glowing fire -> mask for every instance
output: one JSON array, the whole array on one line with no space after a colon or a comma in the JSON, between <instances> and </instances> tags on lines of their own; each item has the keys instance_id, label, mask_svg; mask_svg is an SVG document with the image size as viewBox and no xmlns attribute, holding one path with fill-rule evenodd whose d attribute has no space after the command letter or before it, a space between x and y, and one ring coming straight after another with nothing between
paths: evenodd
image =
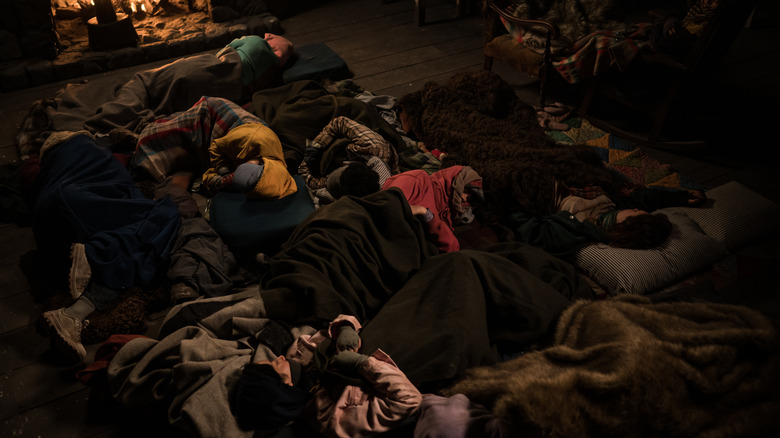
<instances>
[{"instance_id":1,"label":"glowing fire","mask_svg":"<svg viewBox=\"0 0 780 438\"><path fill-rule=\"evenodd\" d=\"M162 0L112 0L115 9L120 10L130 15L137 15L142 16L153 13L154 8L160 4ZM70 8L86 10L92 10L95 6L95 0L51 0L52 8Z\"/></svg>"},{"instance_id":2,"label":"glowing fire","mask_svg":"<svg viewBox=\"0 0 780 438\"><path fill-rule=\"evenodd\" d=\"M138 3L134 1L134 2L131 3L131 9L133 13L136 13L138 10ZM140 11L145 12L147 12L146 9L145 5L142 3L140 3Z\"/></svg>"}]
</instances>

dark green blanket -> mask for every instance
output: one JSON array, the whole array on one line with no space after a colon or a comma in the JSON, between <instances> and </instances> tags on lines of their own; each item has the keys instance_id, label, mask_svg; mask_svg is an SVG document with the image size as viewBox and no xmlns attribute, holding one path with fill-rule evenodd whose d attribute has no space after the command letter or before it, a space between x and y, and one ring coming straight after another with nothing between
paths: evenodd
<instances>
[{"instance_id":1,"label":"dark green blanket","mask_svg":"<svg viewBox=\"0 0 780 438\"><path fill-rule=\"evenodd\" d=\"M406 144L397 131L386 121L382 118L375 108L366 103L351 97L338 96L330 93L319 83L307 80L294 82L274 88L261 90L254 93L249 111L268 123L269 127L278 135L283 147L288 168L294 172L301 163L307 140L313 140L331 120L340 116L345 116L368 127L377 132L399 150L406 148ZM330 163L323 163L324 167Z\"/></svg>"}]
</instances>

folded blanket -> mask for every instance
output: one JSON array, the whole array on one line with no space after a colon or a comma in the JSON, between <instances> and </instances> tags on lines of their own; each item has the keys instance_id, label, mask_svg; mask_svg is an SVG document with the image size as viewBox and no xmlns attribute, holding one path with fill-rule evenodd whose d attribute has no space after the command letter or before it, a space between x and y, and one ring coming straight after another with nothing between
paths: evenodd
<instances>
[{"instance_id":1,"label":"folded blanket","mask_svg":"<svg viewBox=\"0 0 780 438\"><path fill-rule=\"evenodd\" d=\"M476 369L466 378L447 390L447 394L463 393L473 401L490 407L510 434L534 430L553 437L657 436L672 437L734 437L755 436L780 427L780 395L780 335L770 320L755 310L739 306L698 302L670 302L653 304L643 297L622 297L614 300L576 303L562 315L557 331L556 345L495 366Z\"/></svg>"}]
</instances>

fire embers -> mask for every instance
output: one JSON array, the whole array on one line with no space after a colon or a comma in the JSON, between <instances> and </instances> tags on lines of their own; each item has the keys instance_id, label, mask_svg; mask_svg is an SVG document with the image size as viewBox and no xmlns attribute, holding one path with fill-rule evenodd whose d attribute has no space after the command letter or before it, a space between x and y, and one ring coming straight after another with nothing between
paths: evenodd
<instances>
[{"instance_id":1,"label":"fire embers","mask_svg":"<svg viewBox=\"0 0 780 438\"><path fill-rule=\"evenodd\" d=\"M161 0L119 0L118 3L119 8L126 14L137 20L143 20L149 15L156 13L160 8Z\"/></svg>"}]
</instances>

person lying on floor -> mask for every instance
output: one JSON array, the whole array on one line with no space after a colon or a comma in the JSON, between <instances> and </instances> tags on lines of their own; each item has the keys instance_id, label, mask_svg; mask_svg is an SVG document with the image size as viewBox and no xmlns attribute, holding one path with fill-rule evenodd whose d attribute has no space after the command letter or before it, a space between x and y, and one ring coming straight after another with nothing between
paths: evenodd
<instances>
[{"instance_id":1,"label":"person lying on floor","mask_svg":"<svg viewBox=\"0 0 780 438\"><path fill-rule=\"evenodd\" d=\"M330 203L343 196L354 196L361 197L375 192L381 189L383 183L390 177L390 173L385 163L375 156L365 156L355 155L349 161L345 161L338 167L327 175L324 187L313 190L312 194L315 199L317 208Z\"/></svg>"},{"instance_id":2,"label":"person lying on floor","mask_svg":"<svg viewBox=\"0 0 780 438\"><path fill-rule=\"evenodd\" d=\"M302 333L314 334L341 315L353 315L360 324L361 352L385 351L421 392L431 392L458 377L473 366L495 363L546 342L561 312L576 299L595 299L593 291L572 266L530 245L516 244L499 252L461 250L442 254L426 237L424 228L400 189L392 188L361 197L344 197L315 211L293 232L280 252L270 259L268 271L258 285L224 297L204 298L175 306L164 319L155 338L136 338L122 347L108 365L107 378L113 398L130 409L152 407L165 411L171 424L198 436L253 436L239 428L231 409L231 399L243 367L252 361L277 358ZM266 345L281 333L289 337L282 347L269 349Z\"/></svg>"},{"instance_id":3,"label":"person lying on floor","mask_svg":"<svg viewBox=\"0 0 780 438\"><path fill-rule=\"evenodd\" d=\"M303 178L320 206L326 204L345 194L360 196L379 190L390 175L399 172L398 155L394 147L379 133L347 117L339 116L330 121L326 127L312 140L307 142L303 158L296 172ZM373 182L373 177L362 177L358 175L367 175L366 166L378 175L378 188ZM347 166L351 167L342 184L337 181ZM339 190L334 194L332 190ZM365 165L351 163L364 163ZM341 189L336 189L334 184Z\"/></svg>"},{"instance_id":4,"label":"person lying on floor","mask_svg":"<svg viewBox=\"0 0 780 438\"><path fill-rule=\"evenodd\" d=\"M462 396L444 397L433 394L422 394L385 352L379 348L369 355L361 353L360 324L353 316L339 315L329 326L311 335L300 335L284 354L275 359L254 361L244 367L233 397L233 407L238 423L243 429L264 431L297 430L305 425L323 436L341 438L369 437L397 429L413 430L415 437L444 436L451 438L466 437L466 430L480 431L480 436L499 436L495 417L482 407L470 402Z\"/></svg>"},{"instance_id":5,"label":"person lying on floor","mask_svg":"<svg viewBox=\"0 0 780 438\"><path fill-rule=\"evenodd\" d=\"M324 436L349 438L372 436L396 428L416 413L422 398L420 393L386 353L378 350L369 355L359 354L361 324L351 315L340 315L327 326L311 335L305 334L297 338L284 354L273 360L263 360L247 364L243 370L234 395L234 409L239 425L246 430L265 430L277 428L300 418L311 428Z\"/></svg>"},{"instance_id":6,"label":"person lying on floor","mask_svg":"<svg viewBox=\"0 0 780 438\"><path fill-rule=\"evenodd\" d=\"M75 303L68 307L44 312L42 316L49 334L60 352L70 361L83 361L86 353L81 341L81 330L87 316L131 287L149 285L164 268L181 222L177 207L168 196L158 200L147 199L136 185L124 165L114 157L109 149L98 144L92 135L84 132L54 132L41 148L41 166L36 178L32 225L42 265L51 268L54 279L68 272L68 251L70 247L69 292Z\"/></svg>"},{"instance_id":7,"label":"person lying on floor","mask_svg":"<svg viewBox=\"0 0 780 438\"><path fill-rule=\"evenodd\" d=\"M263 121L229 100L204 96L189 109L170 118L158 120L148 125L137 139L137 146L128 165L136 181L150 181L154 184L161 184L168 176L181 172L189 172L195 175L202 175L202 184L205 192L211 196L221 189L231 190L234 173L240 164L251 163L246 168L246 174L257 178L258 183L250 188L249 181L236 189L245 190L249 198L268 199L277 199L293 193L297 190L294 180L287 170L281 145L277 136Z\"/></svg>"},{"instance_id":8,"label":"person lying on floor","mask_svg":"<svg viewBox=\"0 0 780 438\"><path fill-rule=\"evenodd\" d=\"M203 173L202 180L206 193L213 195L220 190L236 190L242 192L250 199L268 200L279 199L297 192L297 185L288 171L285 163L281 144L275 134L263 123L247 123L232 129L223 137L213 140L209 148L210 160L209 168Z\"/></svg>"},{"instance_id":9,"label":"person lying on floor","mask_svg":"<svg viewBox=\"0 0 780 438\"><path fill-rule=\"evenodd\" d=\"M683 206L694 207L702 205L707 199L701 190L655 188L651 187L634 187L623 190L623 196L610 197L598 186L580 188L568 187L562 183L557 183L554 205L557 212L544 216L533 216L517 207L510 217L508 223L520 240L540 247L555 255L568 257L586 244L602 242L614 247L630 249L651 249L662 245L671 234L673 226L666 215L651 213L659 208Z\"/></svg>"},{"instance_id":10,"label":"person lying on floor","mask_svg":"<svg viewBox=\"0 0 780 438\"><path fill-rule=\"evenodd\" d=\"M283 65L289 60L293 52L293 43L280 36L268 33L263 37L256 35L245 36L232 41L216 54L207 53L185 57L160 67L139 72L114 92L106 102L105 90L97 90L101 100L98 107L86 112L90 115L78 129L86 129L96 134L108 133L115 128L122 128L139 134L153 119L168 118L179 112L184 111L203 95L223 98L233 102L244 103L251 99L253 92L270 86ZM92 90L88 84L82 91L63 103L76 107L96 100L95 96L86 95ZM54 129L63 130L55 124Z\"/></svg>"},{"instance_id":11,"label":"person lying on floor","mask_svg":"<svg viewBox=\"0 0 780 438\"><path fill-rule=\"evenodd\" d=\"M421 169L412 170L391 176L383 185L382 189L397 188L403 192L412 208L412 213L422 218L428 234L442 252L456 251L460 249L460 244L454 233L454 225L473 222L474 216L473 207L479 205L482 199L482 179L470 166L453 166L435 172L431 174Z\"/></svg>"}]
</instances>

